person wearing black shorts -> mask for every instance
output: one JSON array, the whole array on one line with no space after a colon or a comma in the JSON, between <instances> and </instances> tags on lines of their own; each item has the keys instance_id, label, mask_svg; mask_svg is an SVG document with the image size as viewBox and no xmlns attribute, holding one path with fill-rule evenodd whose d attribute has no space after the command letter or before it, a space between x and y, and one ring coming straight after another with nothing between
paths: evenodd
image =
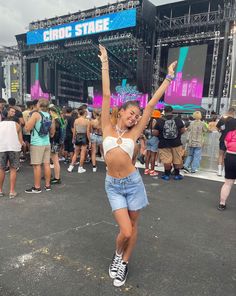
<instances>
[{"instance_id":1,"label":"person wearing black shorts","mask_svg":"<svg viewBox=\"0 0 236 296\"><path fill-rule=\"evenodd\" d=\"M232 130L231 122L235 115L235 109L231 107L226 115L221 117L216 126L221 134L219 141L219 149L218 166L218 170L217 174L218 176L222 176L222 172L224 164L224 159L226 150L226 146L225 145L224 140L227 134L230 130Z\"/></svg>"},{"instance_id":2,"label":"person wearing black shorts","mask_svg":"<svg viewBox=\"0 0 236 296\"><path fill-rule=\"evenodd\" d=\"M220 202L218 208L220 210L225 210L226 206L226 202L229 196L232 186L233 186L236 179L236 119L231 120L231 127L232 129L234 125L234 130L229 131L226 136L225 138L226 154L224 164L225 162L225 182L221 189L220 200Z\"/></svg>"}]
</instances>

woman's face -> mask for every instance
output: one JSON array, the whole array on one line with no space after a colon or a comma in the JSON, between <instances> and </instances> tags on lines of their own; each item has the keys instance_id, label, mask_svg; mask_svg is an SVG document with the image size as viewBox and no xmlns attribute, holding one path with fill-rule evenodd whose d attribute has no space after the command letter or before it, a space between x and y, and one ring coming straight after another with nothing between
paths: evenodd
<instances>
[{"instance_id":1,"label":"woman's face","mask_svg":"<svg viewBox=\"0 0 236 296\"><path fill-rule=\"evenodd\" d=\"M140 118L141 113L139 108L136 106L131 106L126 108L126 110L122 109L119 111L120 117L123 122L128 128L133 126L137 124L137 123Z\"/></svg>"}]
</instances>

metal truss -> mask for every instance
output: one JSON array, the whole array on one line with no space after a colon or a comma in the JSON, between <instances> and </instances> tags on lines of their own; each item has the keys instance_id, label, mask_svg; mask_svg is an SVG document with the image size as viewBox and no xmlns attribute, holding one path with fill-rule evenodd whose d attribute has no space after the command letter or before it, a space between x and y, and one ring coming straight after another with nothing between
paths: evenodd
<instances>
[{"instance_id":1,"label":"metal truss","mask_svg":"<svg viewBox=\"0 0 236 296\"><path fill-rule=\"evenodd\" d=\"M211 71L209 86L208 96L211 102L211 109L213 109L213 103L215 90L215 86L217 70L218 55L219 51L220 39L220 33L221 32L217 31L215 33L215 38L214 43L212 60Z\"/></svg>"},{"instance_id":2,"label":"metal truss","mask_svg":"<svg viewBox=\"0 0 236 296\"><path fill-rule=\"evenodd\" d=\"M229 38L228 53L226 66L225 73L225 78L223 92L223 98L227 98L229 97L230 85L231 80L232 64L233 46L233 37L232 34Z\"/></svg>"},{"instance_id":3,"label":"metal truss","mask_svg":"<svg viewBox=\"0 0 236 296\"><path fill-rule=\"evenodd\" d=\"M152 93L153 95L159 85L160 71L160 65L161 51L162 43L161 39L159 39L157 40L156 51L156 56L154 64L153 77L152 89Z\"/></svg>"},{"instance_id":4,"label":"metal truss","mask_svg":"<svg viewBox=\"0 0 236 296\"><path fill-rule=\"evenodd\" d=\"M164 19L165 20L159 20L158 30L161 31L167 31L177 29L207 25L213 25L220 24L224 19L222 12L216 11L212 11L214 12L209 12L190 15L185 15L180 17Z\"/></svg>"},{"instance_id":5,"label":"metal truss","mask_svg":"<svg viewBox=\"0 0 236 296\"><path fill-rule=\"evenodd\" d=\"M29 24L29 30L35 30L43 28L49 28L53 26L60 25L76 21L82 21L89 18L97 17L103 15L121 11L134 8L139 7L141 3L140 2L139 0L132 0L130 1L126 1L118 2L113 4L109 4L105 6L98 8L91 9L83 12L79 11L75 13L68 13L68 15L60 16L61 17L56 16L56 17L43 20L34 21Z\"/></svg>"}]
</instances>

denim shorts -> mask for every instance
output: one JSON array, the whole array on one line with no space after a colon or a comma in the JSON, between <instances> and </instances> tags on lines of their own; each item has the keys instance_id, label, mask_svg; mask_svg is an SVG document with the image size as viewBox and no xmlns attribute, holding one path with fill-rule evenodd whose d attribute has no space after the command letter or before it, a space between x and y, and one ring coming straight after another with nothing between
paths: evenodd
<instances>
[{"instance_id":1,"label":"denim shorts","mask_svg":"<svg viewBox=\"0 0 236 296\"><path fill-rule=\"evenodd\" d=\"M101 145L103 141L103 139L102 135L97 135L99 134L92 133L90 136L91 143L96 143L97 145Z\"/></svg>"},{"instance_id":2,"label":"denim shorts","mask_svg":"<svg viewBox=\"0 0 236 296\"><path fill-rule=\"evenodd\" d=\"M131 211L136 211L141 209L145 207L149 204L145 188L141 177L138 170L135 171L128 176L124 178L116 178L106 175L105 184L105 188L112 210L113 211L124 208L126 208Z\"/></svg>"},{"instance_id":3,"label":"denim shorts","mask_svg":"<svg viewBox=\"0 0 236 296\"><path fill-rule=\"evenodd\" d=\"M158 150L158 145L159 141L158 137L154 136L151 137L151 138L146 141L146 150L154 152L157 152Z\"/></svg>"}]
</instances>

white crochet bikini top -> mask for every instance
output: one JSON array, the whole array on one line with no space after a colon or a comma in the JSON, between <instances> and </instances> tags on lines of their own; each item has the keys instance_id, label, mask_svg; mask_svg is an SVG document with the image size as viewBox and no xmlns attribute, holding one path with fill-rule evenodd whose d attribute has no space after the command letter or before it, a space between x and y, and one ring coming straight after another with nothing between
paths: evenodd
<instances>
[{"instance_id":1,"label":"white crochet bikini top","mask_svg":"<svg viewBox=\"0 0 236 296\"><path fill-rule=\"evenodd\" d=\"M104 156L106 156L106 153L112 149L119 147L128 154L131 159L132 159L134 151L134 143L133 139L129 138L122 138L122 137L127 130L126 130L121 134L120 135L117 129L118 137L107 136L103 141Z\"/></svg>"}]
</instances>

